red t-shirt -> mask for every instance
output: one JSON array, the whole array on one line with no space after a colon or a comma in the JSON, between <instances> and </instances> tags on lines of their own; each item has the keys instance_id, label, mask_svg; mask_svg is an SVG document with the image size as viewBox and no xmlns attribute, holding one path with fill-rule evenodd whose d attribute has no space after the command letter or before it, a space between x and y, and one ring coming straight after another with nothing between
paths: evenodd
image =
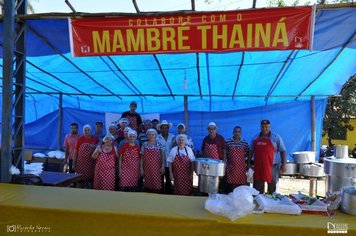
<instances>
[{"instance_id":1,"label":"red t-shirt","mask_svg":"<svg viewBox=\"0 0 356 236\"><path fill-rule=\"evenodd\" d=\"M80 136L78 135L72 136L74 135L68 134L65 137L64 144L65 148L69 150L69 159L72 160L73 158L75 148L77 141L78 140Z\"/></svg>"},{"instance_id":2,"label":"red t-shirt","mask_svg":"<svg viewBox=\"0 0 356 236\"><path fill-rule=\"evenodd\" d=\"M93 136L89 137L91 138L87 138L84 136L80 136L77 141L75 147L76 151L78 151L80 146L85 143L93 144L95 145L99 143L99 141L97 137Z\"/></svg>"},{"instance_id":3,"label":"red t-shirt","mask_svg":"<svg viewBox=\"0 0 356 236\"><path fill-rule=\"evenodd\" d=\"M119 154L123 155L124 154L126 150L134 151L136 150L139 156L141 150L140 146L137 144L136 144L132 146L128 143L124 143L121 147L119 151Z\"/></svg>"}]
</instances>

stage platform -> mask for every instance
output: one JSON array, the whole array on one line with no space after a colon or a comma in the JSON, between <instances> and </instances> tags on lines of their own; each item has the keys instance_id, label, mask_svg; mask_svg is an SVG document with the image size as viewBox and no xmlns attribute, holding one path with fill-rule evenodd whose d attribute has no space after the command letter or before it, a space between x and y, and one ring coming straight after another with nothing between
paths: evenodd
<instances>
[{"instance_id":1,"label":"stage platform","mask_svg":"<svg viewBox=\"0 0 356 236\"><path fill-rule=\"evenodd\" d=\"M51 235L181 235L185 236L192 235L274 235L303 235L327 235L328 227L337 226L347 226L348 235L356 235L356 217L337 211L335 216L331 217L305 214L298 216L275 214L253 214L236 220L232 222L226 218L209 213L204 208L205 197L188 197L169 195L142 193L111 192L70 188L6 184L0 184L0 235L9 235L16 230L16 232L28 230L40 230L45 231Z\"/></svg>"}]
</instances>

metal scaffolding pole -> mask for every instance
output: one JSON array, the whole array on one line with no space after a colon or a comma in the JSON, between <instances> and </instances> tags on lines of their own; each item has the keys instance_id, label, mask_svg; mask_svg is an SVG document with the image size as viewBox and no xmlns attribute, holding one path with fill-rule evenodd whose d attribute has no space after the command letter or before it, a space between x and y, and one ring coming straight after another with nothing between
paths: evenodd
<instances>
[{"instance_id":1,"label":"metal scaffolding pole","mask_svg":"<svg viewBox=\"0 0 356 236\"><path fill-rule=\"evenodd\" d=\"M25 65L26 55L25 51L26 33L26 26L24 20L16 20L16 15L26 15L27 9L27 0L19 1L10 0L5 1L4 22L4 28L3 67L3 79L2 94L3 98L2 105L2 120L1 147L2 149L0 175L0 182L10 182L11 178L9 171L11 164L13 164L22 171L23 165L24 132L25 116L25 83L26 69Z\"/></svg>"},{"instance_id":2,"label":"metal scaffolding pole","mask_svg":"<svg viewBox=\"0 0 356 236\"><path fill-rule=\"evenodd\" d=\"M311 96L311 145L312 151L316 152L316 134L315 117L315 96Z\"/></svg>"},{"instance_id":3,"label":"metal scaffolding pole","mask_svg":"<svg viewBox=\"0 0 356 236\"><path fill-rule=\"evenodd\" d=\"M184 95L184 121L186 128L186 134L189 134L189 117L188 102L188 96L186 95Z\"/></svg>"},{"instance_id":4,"label":"metal scaffolding pole","mask_svg":"<svg viewBox=\"0 0 356 236\"><path fill-rule=\"evenodd\" d=\"M59 95L59 100L58 117L58 142L57 149L60 150L61 150L63 146L62 139L63 135L62 131L63 125L63 95L61 92Z\"/></svg>"}]
</instances>

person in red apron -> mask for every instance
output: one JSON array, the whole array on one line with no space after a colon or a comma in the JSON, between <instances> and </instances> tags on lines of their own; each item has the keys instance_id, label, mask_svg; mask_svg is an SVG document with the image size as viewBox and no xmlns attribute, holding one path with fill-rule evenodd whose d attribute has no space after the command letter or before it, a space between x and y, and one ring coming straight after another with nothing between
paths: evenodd
<instances>
[{"instance_id":1,"label":"person in red apron","mask_svg":"<svg viewBox=\"0 0 356 236\"><path fill-rule=\"evenodd\" d=\"M202 145L202 153L203 157L215 159L220 160L226 160L226 145L224 137L218 134L217 133L217 127L215 123L214 122L210 122L208 126L208 130L209 134L204 138Z\"/></svg>"},{"instance_id":2,"label":"person in red apron","mask_svg":"<svg viewBox=\"0 0 356 236\"><path fill-rule=\"evenodd\" d=\"M224 137L218 134L217 133L217 127L215 123L211 121L208 125L208 134L204 139L202 145L202 156L208 158L210 158L218 160L222 160L226 161L226 145ZM221 178L220 179L219 188L219 192L223 192L226 188L226 178L225 176Z\"/></svg>"},{"instance_id":3,"label":"person in red apron","mask_svg":"<svg viewBox=\"0 0 356 236\"><path fill-rule=\"evenodd\" d=\"M113 142L113 146L117 146L118 144L118 129L116 124L114 123L112 123L109 127L109 133L114 137Z\"/></svg>"},{"instance_id":4,"label":"person in red apron","mask_svg":"<svg viewBox=\"0 0 356 236\"><path fill-rule=\"evenodd\" d=\"M261 120L261 131L257 137L252 141L251 150L249 155L249 159L254 155L254 172L253 181L254 179L253 187L259 191L259 192L264 194L265 182L267 182L268 190L266 191L270 194L276 191L276 186L278 179L279 172L285 170L286 156L286 151L282 140L279 135L270 132L270 122L267 120ZM280 166L278 162L275 162L279 151L281 153L282 165ZM250 159L249 161L248 161L250 166Z\"/></svg>"},{"instance_id":5,"label":"person in red apron","mask_svg":"<svg viewBox=\"0 0 356 236\"><path fill-rule=\"evenodd\" d=\"M227 184L225 191L227 193L232 192L234 188L243 185L248 185L246 173L247 169L246 161L246 157L248 157L249 150L249 146L247 142L241 138L241 134L242 130L240 126L235 126L233 130L233 137L226 141L227 150L226 171L225 175Z\"/></svg>"},{"instance_id":6,"label":"person in red apron","mask_svg":"<svg viewBox=\"0 0 356 236\"><path fill-rule=\"evenodd\" d=\"M186 146L187 136L184 134L180 134L176 136L176 141L178 146L172 148L167 158L167 162L169 163L169 168L170 176L174 183L174 194L179 195L191 195L193 190L193 162L195 158L193 151L190 147Z\"/></svg>"},{"instance_id":7,"label":"person in red apron","mask_svg":"<svg viewBox=\"0 0 356 236\"><path fill-rule=\"evenodd\" d=\"M117 143L120 143L122 139L123 141L125 138L125 136L124 131L127 126L128 128L129 122L129 120L128 119L124 117L125 118L120 118L118 127L117 136Z\"/></svg>"},{"instance_id":8,"label":"person in red apron","mask_svg":"<svg viewBox=\"0 0 356 236\"><path fill-rule=\"evenodd\" d=\"M162 180L161 176L165 174L164 152L163 147L161 143L157 142L156 138L157 136L157 131L153 129L149 129L146 133L148 138L148 141L144 143L141 149L141 156L142 156L140 164L140 173L142 177L143 175L144 181L144 187L145 191L150 192L154 192L158 193L162 192Z\"/></svg>"},{"instance_id":9,"label":"person in red apron","mask_svg":"<svg viewBox=\"0 0 356 236\"><path fill-rule=\"evenodd\" d=\"M115 174L116 173L115 169L115 165L118 154L117 149L113 144L113 140L114 138L110 133L103 138L103 144L97 147L93 153L92 157L96 162L94 176L94 189L100 190L113 191L115 190L115 183L116 179Z\"/></svg>"},{"instance_id":10,"label":"person in red apron","mask_svg":"<svg viewBox=\"0 0 356 236\"><path fill-rule=\"evenodd\" d=\"M133 100L130 104L130 110L123 113L122 114L121 118L125 117L126 118L129 120L129 127L138 132L142 130L142 119L140 115L136 112L137 107L137 103L134 101Z\"/></svg>"},{"instance_id":11,"label":"person in red apron","mask_svg":"<svg viewBox=\"0 0 356 236\"><path fill-rule=\"evenodd\" d=\"M83 126L83 136L79 137L76 143L75 149L74 160L74 169L76 173L81 174L80 181L85 183L83 187L79 184L76 186L87 188L92 188L92 184L94 177L95 160L92 159L92 155L99 141L95 136L91 136L91 126L87 124Z\"/></svg>"},{"instance_id":12,"label":"person in red apron","mask_svg":"<svg viewBox=\"0 0 356 236\"><path fill-rule=\"evenodd\" d=\"M136 143L137 133L133 130L128 131L128 142L123 144L119 151L119 186L121 190L126 191L136 191L140 175L140 170L139 172L140 164L140 146Z\"/></svg>"}]
</instances>

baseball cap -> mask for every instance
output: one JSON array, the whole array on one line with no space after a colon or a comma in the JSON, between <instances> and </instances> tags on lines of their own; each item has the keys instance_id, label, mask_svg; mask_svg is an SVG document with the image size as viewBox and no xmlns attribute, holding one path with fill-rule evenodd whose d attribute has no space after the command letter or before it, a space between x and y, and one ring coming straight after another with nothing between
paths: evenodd
<instances>
[{"instance_id":1,"label":"baseball cap","mask_svg":"<svg viewBox=\"0 0 356 236\"><path fill-rule=\"evenodd\" d=\"M261 121L261 125L266 124L270 124L270 121L266 119L265 119Z\"/></svg>"},{"instance_id":2,"label":"baseball cap","mask_svg":"<svg viewBox=\"0 0 356 236\"><path fill-rule=\"evenodd\" d=\"M212 126L216 128L218 127L216 126L215 122L211 122L208 124L208 129L211 125Z\"/></svg>"}]
</instances>

